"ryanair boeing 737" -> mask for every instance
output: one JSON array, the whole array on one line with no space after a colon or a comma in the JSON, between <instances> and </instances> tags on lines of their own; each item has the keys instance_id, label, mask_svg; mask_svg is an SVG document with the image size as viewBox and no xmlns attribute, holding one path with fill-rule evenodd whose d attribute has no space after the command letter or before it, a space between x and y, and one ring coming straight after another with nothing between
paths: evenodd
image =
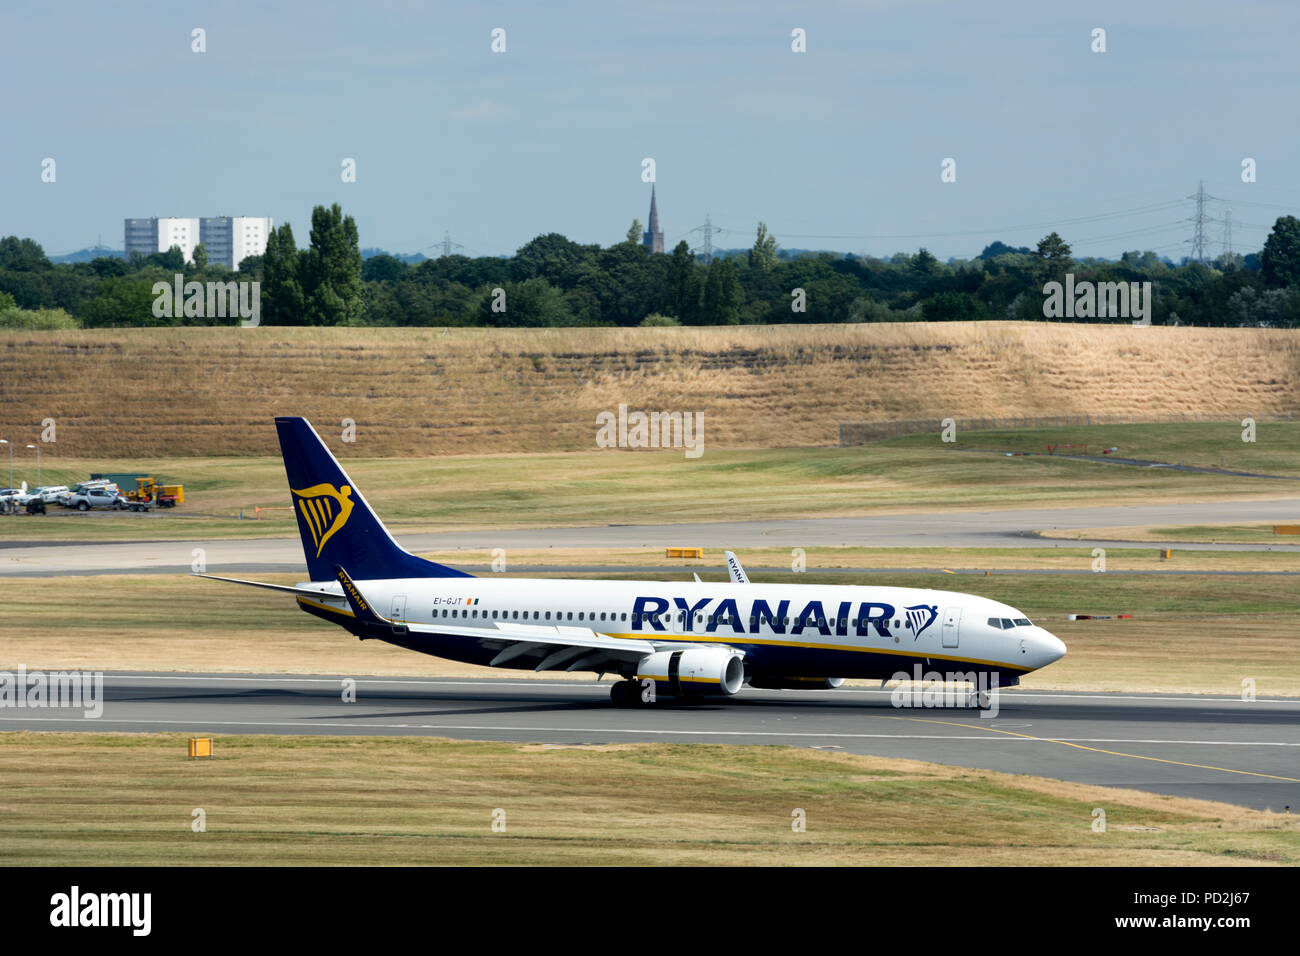
<instances>
[{"instance_id":1,"label":"ryanair boeing 737","mask_svg":"<svg viewBox=\"0 0 1300 956\"><path fill-rule=\"evenodd\" d=\"M734 554L727 552L729 583L482 578L412 555L398 545L309 423L301 417L280 417L276 426L311 581L291 586L201 575L291 594L301 608L358 636L461 662L511 669L581 671L621 676L610 691L614 703L735 695L745 683L762 688L829 688L850 678L886 680L943 667L981 687L1014 686L1020 676L1058 660L1067 652L1063 642L1012 607L977 596L946 591L891 587L750 583ZM969 706L989 707L987 692L972 691Z\"/></svg>"}]
</instances>

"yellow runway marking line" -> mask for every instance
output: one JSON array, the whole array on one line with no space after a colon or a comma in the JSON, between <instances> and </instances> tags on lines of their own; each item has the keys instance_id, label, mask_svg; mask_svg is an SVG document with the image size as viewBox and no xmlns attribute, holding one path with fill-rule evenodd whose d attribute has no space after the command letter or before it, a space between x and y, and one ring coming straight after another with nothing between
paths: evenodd
<instances>
[{"instance_id":1,"label":"yellow runway marking line","mask_svg":"<svg viewBox=\"0 0 1300 956\"><path fill-rule=\"evenodd\" d=\"M923 718L875 714L871 716L887 719L907 720L981 730L1043 742L1051 742L1065 746L1104 754L1163 763L1191 768L1267 778L1290 782L1300 783L1300 778L1296 778L1242 770L1190 763L1155 757L1125 753L1097 748L1053 738L1047 738L986 726Z\"/></svg>"}]
</instances>

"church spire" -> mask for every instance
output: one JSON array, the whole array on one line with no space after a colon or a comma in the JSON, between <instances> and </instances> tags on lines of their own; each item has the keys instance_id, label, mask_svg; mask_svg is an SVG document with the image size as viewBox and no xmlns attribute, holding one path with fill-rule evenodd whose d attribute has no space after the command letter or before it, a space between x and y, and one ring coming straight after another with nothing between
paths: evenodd
<instances>
[{"instance_id":1,"label":"church spire","mask_svg":"<svg viewBox=\"0 0 1300 956\"><path fill-rule=\"evenodd\" d=\"M663 235L659 226L655 188L652 183L652 194L647 231L643 235L643 245L653 253L664 253Z\"/></svg>"}]
</instances>

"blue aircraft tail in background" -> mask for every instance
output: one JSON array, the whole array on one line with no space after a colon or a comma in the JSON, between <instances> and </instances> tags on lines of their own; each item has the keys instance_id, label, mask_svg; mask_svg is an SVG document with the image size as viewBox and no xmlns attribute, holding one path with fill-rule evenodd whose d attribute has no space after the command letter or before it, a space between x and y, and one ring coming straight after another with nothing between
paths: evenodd
<instances>
[{"instance_id":1,"label":"blue aircraft tail in background","mask_svg":"<svg viewBox=\"0 0 1300 956\"><path fill-rule=\"evenodd\" d=\"M311 581L330 581L336 578L335 565L344 567L353 578L361 580L398 578L469 577L473 575L412 555L397 544L308 421L300 417L276 417L275 423Z\"/></svg>"}]
</instances>

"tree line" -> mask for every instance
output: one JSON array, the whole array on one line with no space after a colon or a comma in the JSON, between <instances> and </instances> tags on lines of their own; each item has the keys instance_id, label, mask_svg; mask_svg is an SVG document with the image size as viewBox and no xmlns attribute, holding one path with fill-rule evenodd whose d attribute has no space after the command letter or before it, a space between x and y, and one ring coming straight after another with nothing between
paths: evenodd
<instances>
[{"instance_id":1,"label":"tree line","mask_svg":"<svg viewBox=\"0 0 1300 956\"><path fill-rule=\"evenodd\" d=\"M713 325L1010 319L1046 322L1044 286L1072 274L1074 283L1150 282L1152 324L1278 327L1300 327L1300 219L1279 217L1259 254L1225 254L1210 262L1172 262L1149 251L1125 251L1119 260L1075 259L1067 242L1054 231L1031 249L992 242L975 259L941 261L925 248L884 258L825 252L785 253L761 222L751 249L722 253L706 264L682 241L670 253L652 254L639 243L640 225L634 222L626 240L607 247L576 243L555 232L536 237L509 257L442 256L412 265L386 253L362 260L355 221L337 206L313 208L307 246L299 248L289 223L272 230L264 255L244 260L234 272L209 263L201 246L188 264L177 247L163 253L54 265L33 239L0 239L0 325L49 328L231 323L227 318L153 314L154 285L182 273L187 281L259 281L262 325L434 326L576 326ZM1128 321L1128 317L1104 316L1070 321Z\"/></svg>"}]
</instances>

